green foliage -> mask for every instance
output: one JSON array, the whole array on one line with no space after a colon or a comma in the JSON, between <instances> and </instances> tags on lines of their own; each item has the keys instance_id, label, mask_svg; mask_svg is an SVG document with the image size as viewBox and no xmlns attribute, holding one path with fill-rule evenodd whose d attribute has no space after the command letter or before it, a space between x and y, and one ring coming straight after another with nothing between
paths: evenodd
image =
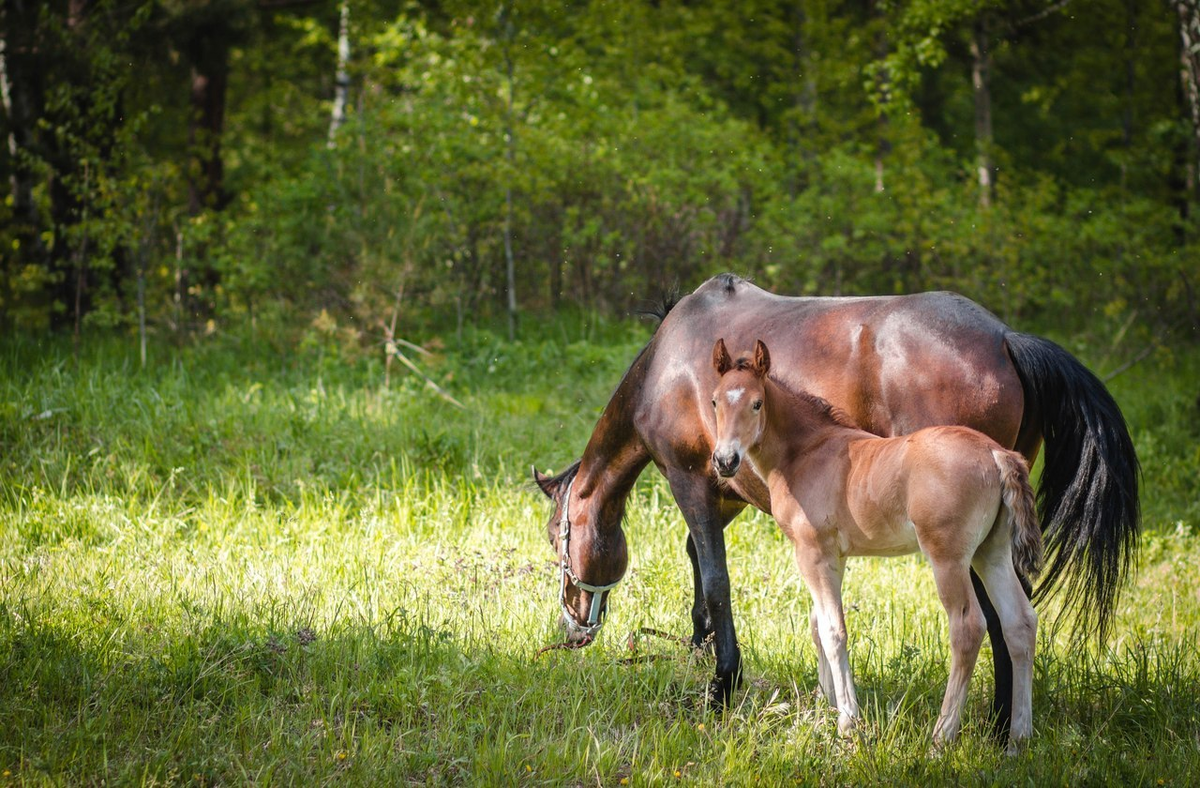
<instances>
[{"instance_id":1,"label":"green foliage","mask_svg":"<svg viewBox=\"0 0 1200 788\"><path fill-rule=\"evenodd\" d=\"M888 293L934 288L960 289L1013 320L1102 312L1133 321L1134 334L1194 337L1195 240L1185 115L1176 95L1175 21L1143 5L1103 0L1085 15L1024 0L903 0L873 3L549 3L351 4L349 118L328 147L328 107L336 55L338 4L331 1L262 12L243 1L88 6L87 26L51 9L27 32L10 20L9 39L33 35L44 52L72 51L50 76L35 124L46 144L24 146L7 168L33 185L40 228L15 215L0 241L0 319L15 325L63 323L78 301L92 324L131 328L143 308L152 336L279 320L295 336L323 309L367 344L388 331L410 333L431 325L486 323L505 300L505 227L511 232L520 307L539 312L571 303L618 312L677 283L685 289L720 270L733 269L779 290L809 293ZM987 146L999 177L990 207L979 205L970 42L982 30L989 44L993 139ZM229 79L223 128L199 129L193 79L216 58ZM224 174L214 184L205 159L216 135ZM14 89L27 86L16 54Z\"/></svg>"}]
</instances>

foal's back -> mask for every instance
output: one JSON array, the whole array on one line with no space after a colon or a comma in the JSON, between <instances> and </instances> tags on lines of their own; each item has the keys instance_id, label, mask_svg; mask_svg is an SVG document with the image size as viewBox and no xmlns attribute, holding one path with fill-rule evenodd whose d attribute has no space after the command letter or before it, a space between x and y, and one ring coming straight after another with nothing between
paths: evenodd
<instances>
[{"instance_id":1,"label":"foal's back","mask_svg":"<svg viewBox=\"0 0 1200 788\"><path fill-rule=\"evenodd\" d=\"M970 557L996 520L1002 500L1002 473L995 452L1012 455L982 433L963 427L932 427L902 437L882 438L827 421L820 428L825 434L824 449L812 457L799 458L798 466L785 471L798 503L805 511L829 513L826 517L813 518L814 527L837 527L842 554L884 556L922 551L929 555ZM841 462L821 454L841 454Z\"/></svg>"}]
</instances>

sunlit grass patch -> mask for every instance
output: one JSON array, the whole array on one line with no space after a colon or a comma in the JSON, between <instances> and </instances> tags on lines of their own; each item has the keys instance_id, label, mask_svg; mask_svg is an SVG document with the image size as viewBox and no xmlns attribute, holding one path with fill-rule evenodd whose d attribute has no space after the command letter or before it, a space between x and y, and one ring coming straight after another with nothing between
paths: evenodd
<instances>
[{"instance_id":1,"label":"sunlit grass patch","mask_svg":"<svg viewBox=\"0 0 1200 788\"><path fill-rule=\"evenodd\" d=\"M0 772L0 783L289 783L611 785L677 784L1189 784L1200 771L1199 538L1186 510L1167 523L1149 522L1139 570L1121 600L1114 638L1106 649L1080 648L1051 626L1053 607L1045 608L1035 676L1035 735L1026 753L1007 759L987 736L992 677L986 646L976 669L959 745L931 757L930 736L948 674L946 624L927 563L919 557L851 561L845 583L850 654L865 718L858 738L843 739L817 685L816 659L808 630L809 597L793 565L792 547L765 515L747 512L726 530L735 617L747 674L730 710L721 714L703 703L714 662L670 641L646 637L629 649L626 636L644 627L690 636L691 575L684 549L684 526L663 479L649 470L634 488L625 521L633 558L600 641L585 650L536 653L559 638L555 559L546 541L547 501L526 481L529 463L560 469L575 457L633 348L594 353L570 388L534 381L501 363L507 394L492 401L480 360L446 358L470 384L465 414L439 401L326 375L321 390L303 376L207 368L147 375L52 364L3 378L0 474ZM1147 468L1147 496L1155 496L1153 469Z\"/></svg>"}]
</instances>

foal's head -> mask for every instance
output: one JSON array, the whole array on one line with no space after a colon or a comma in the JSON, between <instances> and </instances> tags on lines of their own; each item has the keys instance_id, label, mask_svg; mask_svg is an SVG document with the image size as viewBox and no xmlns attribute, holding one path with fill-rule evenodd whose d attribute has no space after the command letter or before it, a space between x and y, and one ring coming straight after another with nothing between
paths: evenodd
<instances>
[{"instance_id":1,"label":"foal's head","mask_svg":"<svg viewBox=\"0 0 1200 788\"><path fill-rule=\"evenodd\" d=\"M727 478L736 475L746 451L758 443L761 438L765 422L765 379L770 367L770 358L766 345L757 339L752 357L732 360L722 339L718 339L713 350L712 363L720 378L712 397L716 420L716 437L713 455L713 465L719 475Z\"/></svg>"}]
</instances>

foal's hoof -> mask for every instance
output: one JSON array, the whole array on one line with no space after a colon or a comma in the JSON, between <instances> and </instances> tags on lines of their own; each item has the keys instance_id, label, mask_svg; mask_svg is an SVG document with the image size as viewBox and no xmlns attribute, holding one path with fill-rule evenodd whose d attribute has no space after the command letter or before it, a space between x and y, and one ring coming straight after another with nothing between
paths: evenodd
<instances>
[{"instance_id":1,"label":"foal's hoof","mask_svg":"<svg viewBox=\"0 0 1200 788\"><path fill-rule=\"evenodd\" d=\"M1023 737L1021 738L1010 738L1007 746L1004 751L1006 757L1014 757L1022 754L1026 749L1028 745L1028 739Z\"/></svg>"},{"instance_id":2,"label":"foal's hoof","mask_svg":"<svg viewBox=\"0 0 1200 788\"><path fill-rule=\"evenodd\" d=\"M838 724L838 731L839 735L846 738L850 738L861 730L861 718L839 713Z\"/></svg>"},{"instance_id":3,"label":"foal's hoof","mask_svg":"<svg viewBox=\"0 0 1200 788\"><path fill-rule=\"evenodd\" d=\"M953 738L948 739L939 735L935 735L933 739L932 743L928 752L928 758L933 759L939 758L949 750L954 742Z\"/></svg>"}]
</instances>

